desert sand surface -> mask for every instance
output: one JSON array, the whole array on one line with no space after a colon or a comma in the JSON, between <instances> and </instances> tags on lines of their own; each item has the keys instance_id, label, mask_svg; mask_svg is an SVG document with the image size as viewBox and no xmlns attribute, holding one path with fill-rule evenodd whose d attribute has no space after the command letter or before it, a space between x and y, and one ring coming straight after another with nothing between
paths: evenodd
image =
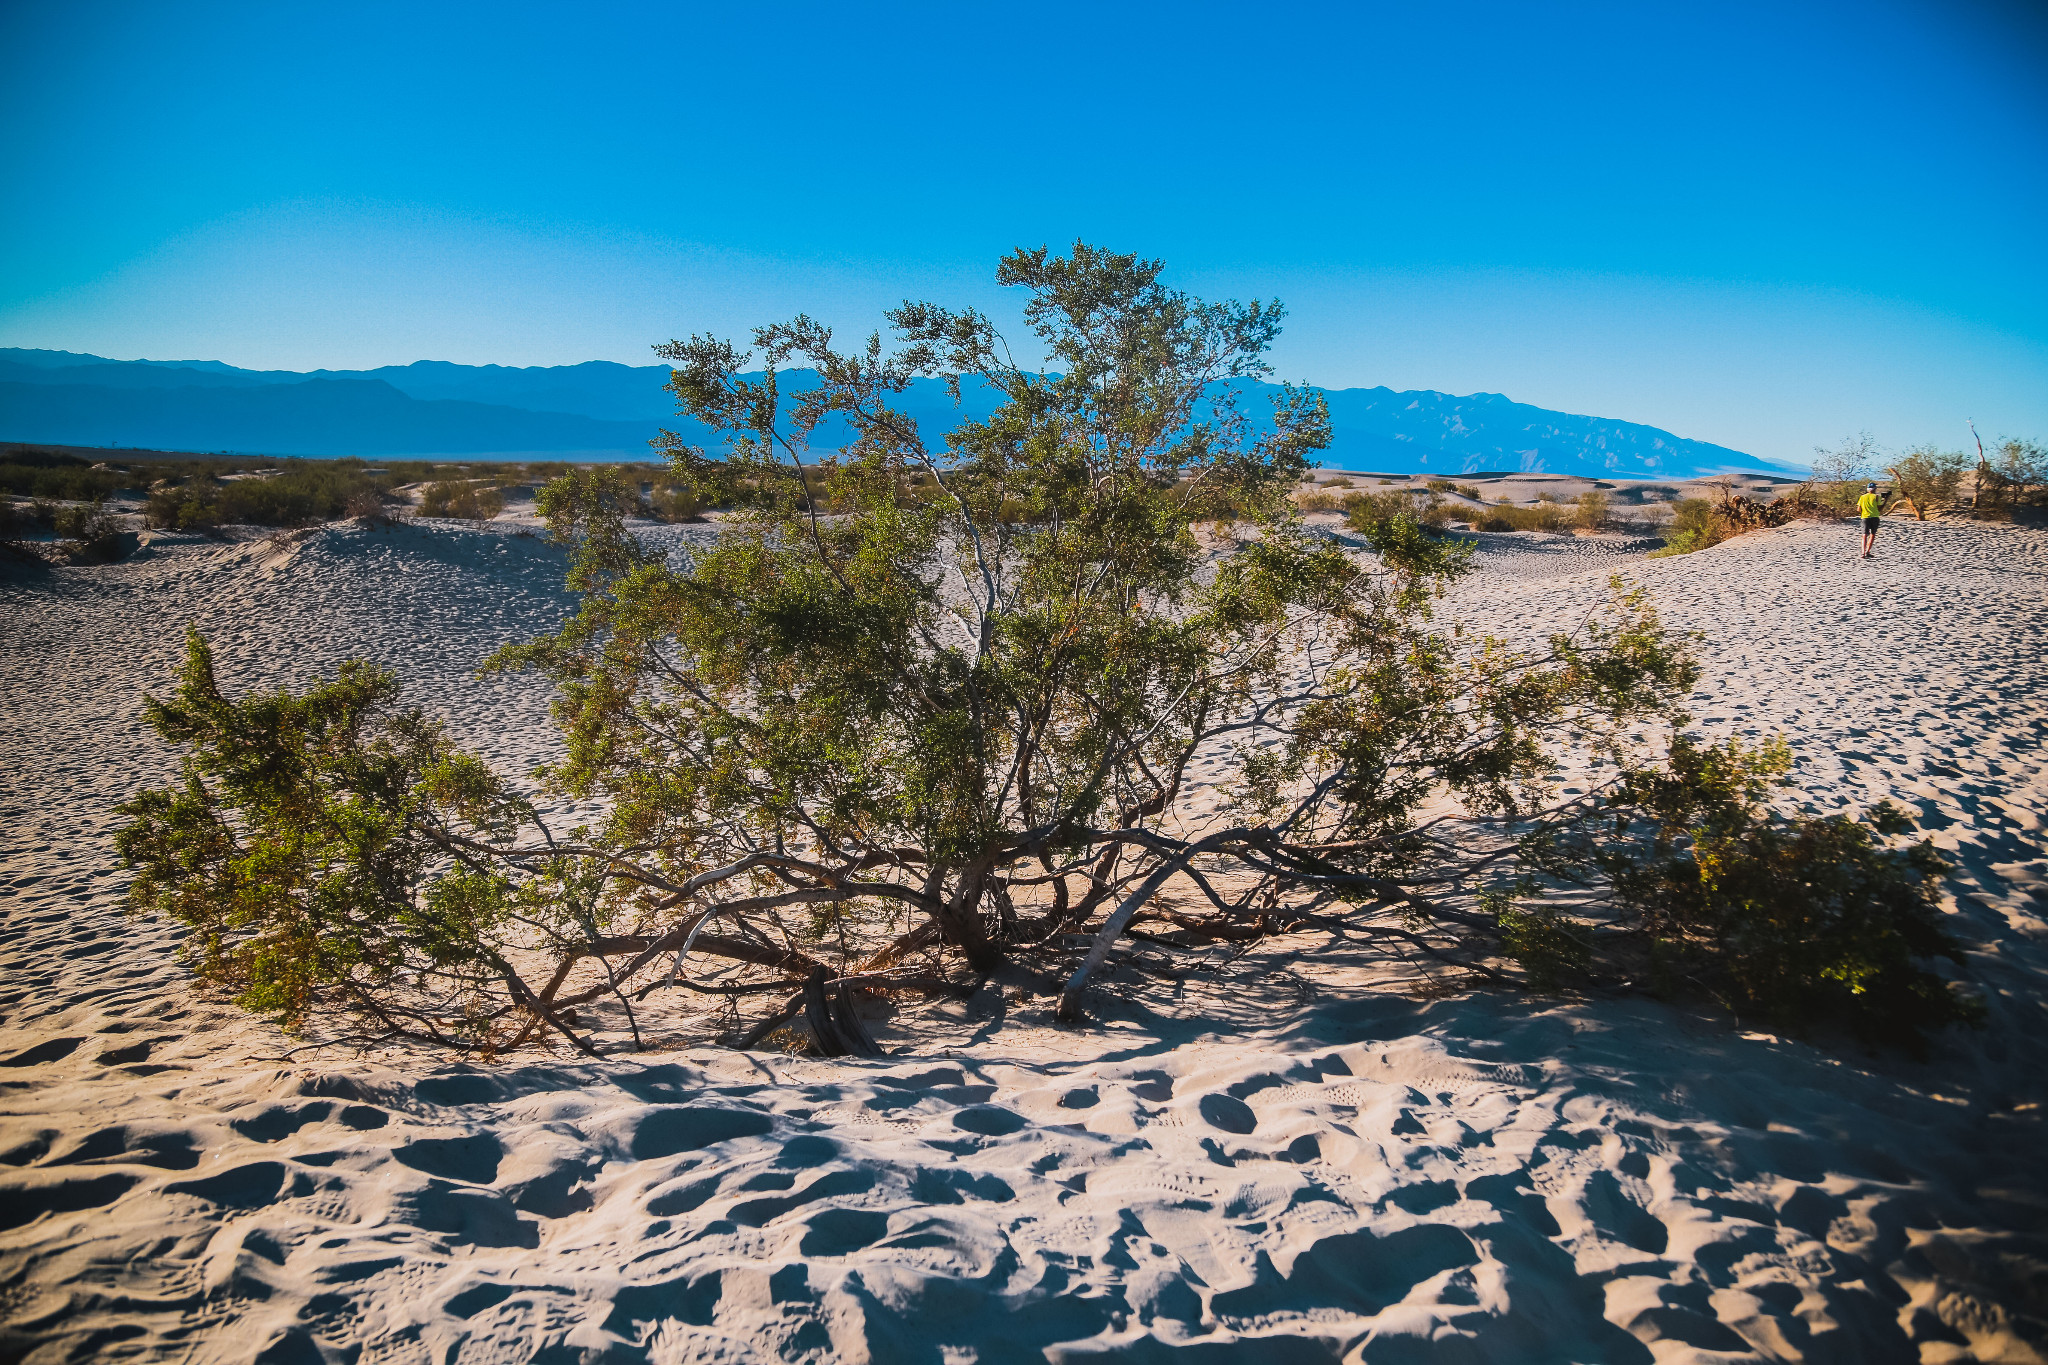
<instances>
[{"instance_id":1,"label":"desert sand surface","mask_svg":"<svg viewBox=\"0 0 2048 1365\"><path fill-rule=\"evenodd\" d=\"M525 1052L489 1065L289 1038L189 982L172 925L124 917L112 804L171 773L172 757L141 723L140 697L171 687L187 621L209 634L229 687L299 685L351 656L388 664L471 745L509 769L551 753L545 692L526 679L472 675L492 647L545 630L568 610L558 556L521 524L420 522L224 543L171 536L120 565L0 572L0 816L6 934L0 942L0 1359L339 1362L691 1361L1838 1362L2041 1361L2048 1348L2048 791L2047 532L1946 522L1888 522L1877 560L1858 561L1849 525L1794 524L1676 559L1645 560L1643 540L1488 535L1446 614L1511 637L1568 625L1605 597L1611 572L1649 586L1672 625L1702 633L1698 729L1790 739L1805 800L1822 811L1899 799L1956 860L1951 921L1991 1011L1984 1031L1943 1035L1926 1059L1866 1053L1845 1037L1772 1037L1701 1004L1452 991L1321 935L1193 952L1153 944L1095 991L1086 1027L1054 1027L1051 998L1023 972L877 1022L884 1059L832 1060L710 1046L711 1022L677 1013L650 1052L593 1061Z\"/></svg>"},{"instance_id":2,"label":"desert sand surface","mask_svg":"<svg viewBox=\"0 0 2048 1365\"><path fill-rule=\"evenodd\" d=\"M1618 514L1625 516L1635 509L1687 498L1713 498L1725 492L1769 501L1801 482L1792 476L1744 470L1663 480L1612 479L1539 471L1491 471L1475 473L1411 474L1319 469L1302 483L1304 492L1311 487L1336 494L1353 490L1380 492L1394 487L1423 491L1431 484L1451 484L1456 491L1439 489L1453 509L1505 501L1526 506L1541 498L1570 503L1591 490L1604 493Z\"/></svg>"}]
</instances>

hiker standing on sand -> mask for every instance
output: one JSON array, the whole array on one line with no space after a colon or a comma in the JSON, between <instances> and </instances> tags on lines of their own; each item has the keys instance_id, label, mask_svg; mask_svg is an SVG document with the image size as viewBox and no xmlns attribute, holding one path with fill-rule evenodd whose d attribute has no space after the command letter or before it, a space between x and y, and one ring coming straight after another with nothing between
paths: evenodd
<instances>
[{"instance_id":1,"label":"hiker standing on sand","mask_svg":"<svg viewBox=\"0 0 2048 1365\"><path fill-rule=\"evenodd\" d=\"M1867 484L1865 493L1858 499L1858 513L1862 520L1862 545L1861 558L1866 559L1873 557L1874 543L1884 509L1884 500L1878 491L1878 485L1874 482Z\"/></svg>"}]
</instances>

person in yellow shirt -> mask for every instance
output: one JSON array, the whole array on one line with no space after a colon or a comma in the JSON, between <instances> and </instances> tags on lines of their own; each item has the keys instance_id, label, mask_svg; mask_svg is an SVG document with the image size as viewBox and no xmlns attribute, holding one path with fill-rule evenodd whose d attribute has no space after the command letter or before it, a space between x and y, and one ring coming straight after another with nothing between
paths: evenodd
<instances>
[{"instance_id":1,"label":"person in yellow shirt","mask_svg":"<svg viewBox=\"0 0 2048 1365\"><path fill-rule=\"evenodd\" d=\"M1858 513L1862 520L1862 547L1861 558L1866 559L1873 557L1874 543L1883 513L1886 509L1886 501L1879 493L1877 484L1873 482L1866 485L1866 491L1858 498Z\"/></svg>"}]
</instances>

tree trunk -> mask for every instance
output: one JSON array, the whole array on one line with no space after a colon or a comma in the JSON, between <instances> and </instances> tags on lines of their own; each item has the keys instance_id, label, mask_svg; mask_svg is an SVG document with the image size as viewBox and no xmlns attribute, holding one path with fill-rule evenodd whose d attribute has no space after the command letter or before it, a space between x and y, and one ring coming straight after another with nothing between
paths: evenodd
<instances>
[{"instance_id":1,"label":"tree trunk","mask_svg":"<svg viewBox=\"0 0 2048 1365\"><path fill-rule=\"evenodd\" d=\"M1001 965L1004 958L1000 948L989 939L981 922L979 905L989 867L988 862L978 862L960 871L953 893L943 898L940 909L934 913L943 941L961 949L972 969L979 973L991 972Z\"/></svg>"},{"instance_id":2,"label":"tree trunk","mask_svg":"<svg viewBox=\"0 0 2048 1365\"><path fill-rule=\"evenodd\" d=\"M835 998L829 997L826 989L829 973L822 967L806 978L803 988L803 1010L807 1024L820 1054L827 1056L859 1055L878 1056L882 1052L855 1014L850 989L845 982L840 983Z\"/></svg>"}]
</instances>

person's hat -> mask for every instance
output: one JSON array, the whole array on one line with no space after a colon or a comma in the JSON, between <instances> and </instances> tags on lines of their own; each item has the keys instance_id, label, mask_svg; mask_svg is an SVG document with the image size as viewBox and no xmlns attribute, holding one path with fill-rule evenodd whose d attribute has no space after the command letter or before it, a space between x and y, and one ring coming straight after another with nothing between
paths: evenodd
<instances>
[{"instance_id":1,"label":"person's hat","mask_svg":"<svg viewBox=\"0 0 2048 1365\"><path fill-rule=\"evenodd\" d=\"M1877 491L1878 486L1875 482L1867 483L1867 491L1873 492Z\"/></svg>"}]
</instances>

